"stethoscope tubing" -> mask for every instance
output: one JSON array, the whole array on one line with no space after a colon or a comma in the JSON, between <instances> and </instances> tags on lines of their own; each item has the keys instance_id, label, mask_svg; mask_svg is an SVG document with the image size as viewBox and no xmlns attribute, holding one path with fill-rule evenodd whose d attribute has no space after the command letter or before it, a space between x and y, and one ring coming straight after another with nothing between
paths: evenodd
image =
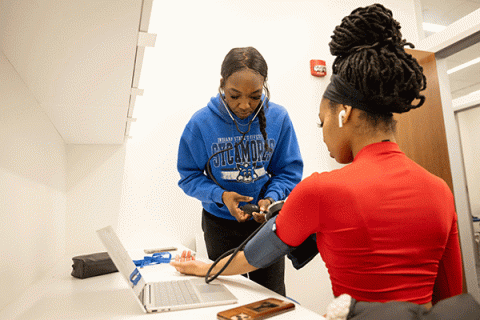
<instances>
[{"instance_id":1,"label":"stethoscope tubing","mask_svg":"<svg viewBox=\"0 0 480 320\"><path fill-rule=\"evenodd\" d=\"M264 103L266 99L266 95L262 100L261 104L258 108L253 118L249 121L247 131L241 131L236 120L235 120L228 107L224 100L223 95L219 92L219 97L223 105L230 117L233 121L235 125L237 130L242 136L239 142L235 143L235 146L231 146L227 149L221 150L211 155L207 161L206 168L206 172L210 179L216 184L221 187L222 187L218 182L213 175L211 171L210 162L212 158L221 153L229 151L236 147L242 143L247 133L250 132L251 125L256 118L261 109L264 107Z\"/></svg>"}]
</instances>

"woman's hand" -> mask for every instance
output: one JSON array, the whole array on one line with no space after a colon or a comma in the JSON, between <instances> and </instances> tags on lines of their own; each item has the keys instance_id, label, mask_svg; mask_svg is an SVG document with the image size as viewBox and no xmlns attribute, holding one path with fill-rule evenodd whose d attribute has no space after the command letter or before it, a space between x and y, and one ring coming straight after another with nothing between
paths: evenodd
<instances>
[{"instance_id":1,"label":"woman's hand","mask_svg":"<svg viewBox=\"0 0 480 320\"><path fill-rule=\"evenodd\" d=\"M190 275L201 276L205 276L210 266L211 265L197 260L195 258L190 251L183 251L180 257L178 254L170 263L176 270L183 274Z\"/></svg>"},{"instance_id":2,"label":"woman's hand","mask_svg":"<svg viewBox=\"0 0 480 320\"><path fill-rule=\"evenodd\" d=\"M267 212L268 206L272 204L271 200L263 199L259 201L258 202L258 207L260 208L260 212L254 212L253 215L253 219L259 223L263 223L267 220L265 212Z\"/></svg>"},{"instance_id":3,"label":"woman's hand","mask_svg":"<svg viewBox=\"0 0 480 320\"><path fill-rule=\"evenodd\" d=\"M253 217L256 222L261 223L265 222L266 220L266 216L265 212L267 211L268 207L271 203L271 201L266 199L263 199L258 202L258 206L259 206L261 213L253 212Z\"/></svg>"},{"instance_id":4,"label":"woman's hand","mask_svg":"<svg viewBox=\"0 0 480 320\"><path fill-rule=\"evenodd\" d=\"M232 216L235 217L238 222L244 222L249 219L251 215L244 212L238 206L240 202L249 202L254 199L251 197L241 195L235 192L231 192L225 191L222 195L223 202L227 207Z\"/></svg>"}]
</instances>

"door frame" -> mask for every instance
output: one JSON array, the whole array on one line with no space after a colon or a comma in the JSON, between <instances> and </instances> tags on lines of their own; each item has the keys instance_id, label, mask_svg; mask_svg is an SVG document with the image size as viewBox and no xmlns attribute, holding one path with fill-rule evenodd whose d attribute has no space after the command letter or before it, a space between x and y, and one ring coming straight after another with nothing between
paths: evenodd
<instances>
[{"instance_id":1,"label":"door frame","mask_svg":"<svg viewBox=\"0 0 480 320\"><path fill-rule=\"evenodd\" d=\"M479 254L475 251L473 227L473 223L468 196L464 164L459 131L455 115L456 110L453 105L447 70L446 58L480 41L480 8L452 24L442 31L420 41L417 49L434 52L437 63L437 70L448 149L457 214L460 240L467 290L476 300L480 302L480 292L476 264L476 256Z\"/></svg>"}]
</instances>

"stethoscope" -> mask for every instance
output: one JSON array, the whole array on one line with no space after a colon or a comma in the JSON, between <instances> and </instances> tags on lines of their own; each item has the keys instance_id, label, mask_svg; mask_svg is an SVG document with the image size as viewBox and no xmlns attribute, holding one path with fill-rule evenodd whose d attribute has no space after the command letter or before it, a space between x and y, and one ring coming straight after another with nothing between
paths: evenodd
<instances>
[{"instance_id":1,"label":"stethoscope","mask_svg":"<svg viewBox=\"0 0 480 320\"><path fill-rule=\"evenodd\" d=\"M257 116L264 106L266 98L265 94L254 116L248 123L247 131L240 130L238 123L234 118L229 109L229 108L224 100L222 93L219 90L219 96L222 104L231 118L235 125L237 130L242 136L239 142L235 143L235 145L227 148L228 149L221 150L213 154L209 158L206 165L206 173L218 186L222 187L218 182L213 175L211 171L210 163L212 158L221 153L226 152L238 147L243 141L247 133L250 132L251 125Z\"/></svg>"},{"instance_id":2,"label":"stethoscope","mask_svg":"<svg viewBox=\"0 0 480 320\"><path fill-rule=\"evenodd\" d=\"M261 110L263 108L266 97L264 94L264 96L259 107L257 107L257 110L253 118L249 121L247 130L246 132L242 132L239 127L237 122L232 115L229 109L229 108L224 100L223 96L220 91L219 93L220 99L227 112L232 120L235 124L237 130L241 135L242 133L242 141L243 139L243 138L250 130L251 125Z\"/></svg>"}]
</instances>

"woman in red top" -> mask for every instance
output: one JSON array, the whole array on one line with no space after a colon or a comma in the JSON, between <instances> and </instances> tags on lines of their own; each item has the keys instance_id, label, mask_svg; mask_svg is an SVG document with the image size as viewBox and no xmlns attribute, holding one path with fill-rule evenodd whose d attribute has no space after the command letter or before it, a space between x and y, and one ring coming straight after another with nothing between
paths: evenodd
<instances>
[{"instance_id":1,"label":"woman in red top","mask_svg":"<svg viewBox=\"0 0 480 320\"><path fill-rule=\"evenodd\" d=\"M233 260L223 274L238 274L247 272L272 262L300 245L312 234L316 234L317 247L328 269L334 295L348 294L359 301L408 301L430 308L433 302L462 293L462 269L453 196L446 183L407 158L395 142L395 121L392 113L402 113L421 106L426 98L419 93L426 88L426 80L417 61L403 49L405 45L411 45L402 39L399 23L392 18L392 12L381 5L376 4L355 10L336 27L330 45L331 52L335 57L331 81L325 92L321 103L319 116L325 142L331 155L337 162L348 165L339 170L323 173L315 173L298 184L289 196L279 215L260 231ZM204 276L211 265L194 260L188 252L171 264L180 272ZM228 256L213 269L214 273L226 263Z\"/></svg>"}]
</instances>

